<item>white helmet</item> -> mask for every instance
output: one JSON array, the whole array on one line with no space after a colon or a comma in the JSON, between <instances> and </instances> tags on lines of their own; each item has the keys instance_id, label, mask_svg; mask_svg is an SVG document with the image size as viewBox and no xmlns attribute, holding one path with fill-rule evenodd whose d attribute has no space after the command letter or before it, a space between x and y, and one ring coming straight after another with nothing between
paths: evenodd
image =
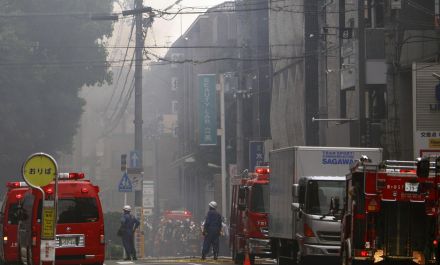
<instances>
[{"instance_id":1,"label":"white helmet","mask_svg":"<svg viewBox=\"0 0 440 265\"><path fill-rule=\"evenodd\" d=\"M217 203L215 201L211 201L208 205L210 205L208 206L215 209L217 207Z\"/></svg>"},{"instance_id":2,"label":"white helmet","mask_svg":"<svg viewBox=\"0 0 440 265\"><path fill-rule=\"evenodd\" d=\"M125 205L123 208L124 211L131 211L131 206L129 205Z\"/></svg>"}]
</instances>

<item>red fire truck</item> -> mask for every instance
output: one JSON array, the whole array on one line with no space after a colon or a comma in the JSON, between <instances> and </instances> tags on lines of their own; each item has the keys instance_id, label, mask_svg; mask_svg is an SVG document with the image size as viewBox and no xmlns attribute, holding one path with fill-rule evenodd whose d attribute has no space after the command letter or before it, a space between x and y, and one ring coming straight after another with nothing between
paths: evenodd
<instances>
[{"instance_id":1,"label":"red fire truck","mask_svg":"<svg viewBox=\"0 0 440 265\"><path fill-rule=\"evenodd\" d=\"M104 264L105 252L104 219L102 208L99 196L99 187L86 180L84 173L59 173L58 180L58 192L56 235L55 255L56 265L72 264L87 264L100 265ZM41 262L40 255L40 243L42 231L42 214L43 196L41 192L36 189L29 189L24 195L19 224L18 229L18 246L21 263L26 265L47 264L46 262ZM53 198L55 188L54 181L43 188L46 198Z\"/></svg>"},{"instance_id":2,"label":"red fire truck","mask_svg":"<svg viewBox=\"0 0 440 265\"><path fill-rule=\"evenodd\" d=\"M248 251L252 264L256 256L263 257L267 257L271 256L271 250L270 241L268 237L269 190L269 175L270 171L268 166L255 168L255 173L246 174L246 176L239 176L232 178L231 182L232 186L231 214L230 217L230 237L229 241L233 259L236 264L242 264L246 248Z\"/></svg>"},{"instance_id":3,"label":"red fire truck","mask_svg":"<svg viewBox=\"0 0 440 265\"><path fill-rule=\"evenodd\" d=\"M8 182L6 186L8 189L4 197L3 202L1 209L0 216L0 263L4 264L8 264L17 263L19 260L18 252L17 235L18 223L19 221L17 212L21 204L23 199L24 193L30 189L25 182Z\"/></svg>"},{"instance_id":4,"label":"red fire truck","mask_svg":"<svg viewBox=\"0 0 440 265\"><path fill-rule=\"evenodd\" d=\"M388 160L374 165L366 156L353 165L346 181L346 194L344 202L341 243L341 256L343 264L370 264L381 262L404 264L439 264L438 254L439 226L439 187L440 178L439 173L440 159L437 158L435 162L426 157L415 161L392 161Z\"/></svg>"}]
</instances>

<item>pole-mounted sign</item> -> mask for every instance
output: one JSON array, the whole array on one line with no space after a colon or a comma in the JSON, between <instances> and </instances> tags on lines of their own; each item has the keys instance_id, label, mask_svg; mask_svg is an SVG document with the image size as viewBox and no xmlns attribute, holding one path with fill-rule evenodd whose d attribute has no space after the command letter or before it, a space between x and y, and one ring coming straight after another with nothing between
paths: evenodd
<instances>
[{"instance_id":1,"label":"pole-mounted sign","mask_svg":"<svg viewBox=\"0 0 440 265\"><path fill-rule=\"evenodd\" d=\"M22 174L24 179L29 186L36 188L40 188L49 184L56 179L57 175L57 164L55 160L49 155L44 153L37 153L30 156L26 161L23 166Z\"/></svg>"},{"instance_id":2,"label":"pole-mounted sign","mask_svg":"<svg viewBox=\"0 0 440 265\"><path fill-rule=\"evenodd\" d=\"M28 157L22 168L22 175L26 183L30 186L40 191L42 194L43 201L42 214L42 223L40 249L40 261L55 261L55 249L56 243L55 239L56 231L56 216L57 194L57 183L58 167L54 158L48 154L42 153L35 153ZM49 185L53 180L55 183L55 197L52 199L46 199L45 193L42 187Z\"/></svg>"}]
</instances>

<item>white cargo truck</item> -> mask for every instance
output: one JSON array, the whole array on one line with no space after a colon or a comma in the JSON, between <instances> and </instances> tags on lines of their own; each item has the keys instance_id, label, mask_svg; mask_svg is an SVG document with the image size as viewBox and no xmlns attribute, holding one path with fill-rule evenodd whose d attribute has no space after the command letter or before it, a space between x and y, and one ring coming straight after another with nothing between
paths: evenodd
<instances>
[{"instance_id":1,"label":"white cargo truck","mask_svg":"<svg viewBox=\"0 0 440 265\"><path fill-rule=\"evenodd\" d=\"M272 252L275 256L278 264L303 264L309 261L322 259L323 264L330 258L338 258L340 250L340 237L341 213L345 191L345 175L349 173L349 167L355 160L359 160L362 156L366 156L373 161L382 161L382 148L323 147L301 146L294 146L270 151L270 166L271 170L270 183L270 199L269 234L272 244Z\"/></svg>"}]
</instances>

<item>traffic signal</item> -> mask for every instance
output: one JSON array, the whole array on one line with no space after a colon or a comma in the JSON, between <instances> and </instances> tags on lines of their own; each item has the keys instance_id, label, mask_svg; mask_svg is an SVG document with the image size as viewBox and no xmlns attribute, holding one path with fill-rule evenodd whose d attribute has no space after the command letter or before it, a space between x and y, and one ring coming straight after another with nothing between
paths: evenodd
<instances>
[{"instance_id":1,"label":"traffic signal","mask_svg":"<svg viewBox=\"0 0 440 265\"><path fill-rule=\"evenodd\" d=\"M121 154L121 171L126 171L126 161L127 155L125 154Z\"/></svg>"},{"instance_id":2,"label":"traffic signal","mask_svg":"<svg viewBox=\"0 0 440 265\"><path fill-rule=\"evenodd\" d=\"M417 161L417 170L416 172L418 177L426 178L429 177L430 163L430 162L429 158L423 157L425 158L418 158Z\"/></svg>"}]
</instances>

